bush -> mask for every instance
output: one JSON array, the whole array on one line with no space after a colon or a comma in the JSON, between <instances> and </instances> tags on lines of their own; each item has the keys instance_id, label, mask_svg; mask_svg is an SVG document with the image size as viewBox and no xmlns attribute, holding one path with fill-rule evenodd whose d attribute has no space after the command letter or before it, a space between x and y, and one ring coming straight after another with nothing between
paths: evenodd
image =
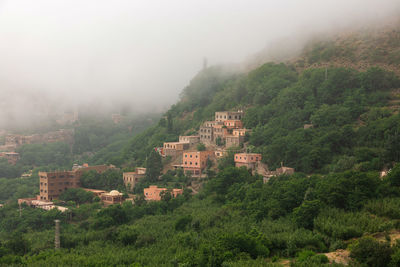
<instances>
[{"instance_id":1,"label":"bush","mask_svg":"<svg viewBox=\"0 0 400 267\"><path fill-rule=\"evenodd\" d=\"M383 267L388 265L391 259L392 250L389 243L382 243L370 237L363 237L358 240L351 248L350 257L354 258L359 262L368 266L377 267Z\"/></svg>"},{"instance_id":2,"label":"bush","mask_svg":"<svg viewBox=\"0 0 400 267\"><path fill-rule=\"evenodd\" d=\"M192 220L192 216L191 215L187 215L185 216L181 216L175 223L175 230L180 231L184 231L186 228L186 226L191 224Z\"/></svg>"}]
</instances>

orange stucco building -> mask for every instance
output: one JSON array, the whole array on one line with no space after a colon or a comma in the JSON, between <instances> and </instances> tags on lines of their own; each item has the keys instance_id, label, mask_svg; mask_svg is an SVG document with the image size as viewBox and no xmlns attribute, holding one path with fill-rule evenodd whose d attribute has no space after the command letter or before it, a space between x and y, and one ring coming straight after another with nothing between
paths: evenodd
<instances>
[{"instance_id":1,"label":"orange stucco building","mask_svg":"<svg viewBox=\"0 0 400 267\"><path fill-rule=\"evenodd\" d=\"M182 166L184 169L185 173L190 173L193 175L198 176L196 175L201 175L203 170L205 169L207 164L207 160L212 158L215 154L214 155L214 151L195 151L191 152L187 152L183 153L183 159L182 157L183 162Z\"/></svg>"},{"instance_id":2,"label":"orange stucco building","mask_svg":"<svg viewBox=\"0 0 400 267\"><path fill-rule=\"evenodd\" d=\"M144 195L146 200L156 201L160 201L161 199L161 193L168 190L167 188L158 188L157 186L153 185L152 185L148 188L144 188ZM178 195L183 194L183 189L172 189L171 193L173 197L177 197Z\"/></svg>"}]
</instances>

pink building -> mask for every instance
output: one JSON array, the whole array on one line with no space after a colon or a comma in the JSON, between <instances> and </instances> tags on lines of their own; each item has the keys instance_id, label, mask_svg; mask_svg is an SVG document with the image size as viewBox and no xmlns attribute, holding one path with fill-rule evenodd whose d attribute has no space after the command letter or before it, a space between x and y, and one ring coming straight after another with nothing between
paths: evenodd
<instances>
[{"instance_id":1,"label":"pink building","mask_svg":"<svg viewBox=\"0 0 400 267\"><path fill-rule=\"evenodd\" d=\"M146 200L149 201L149 200L154 201L160 201L161 199L161 193L168 190L166 189L168 188L158 188L157 186L153 185L149 187L144 189L144 195ZM183 189L172 189L172 191L171 193L173 197L177 197L178 195L183 194Z\"/></svg>"},{"instance_id":2,"label":"pink building","mask_svg":"<svg viewBox=\"0 0 400 267\"><path fill-rule=\"evenodd\" d=\"M240 167L245 166L250 169L255 169L257 163L261 161L262 157L261 154L253 153L236 153L234 157L235 165L236 167Z\"/></svg>"},{"instance_id":3,"label":"pink building","mask_svg":"<svg viewBox=\"0 0 400 267\"><path fill-rule=\"evenodd\" d=\"M190 173L195 176L200 176L203 170L206 168L207 164L207 160L212 158L214 155L214 151L194 151L192 152L185 152L183 155L183 162L182 166L183 166L185 173Z\"/></svg>"}]
</instances>

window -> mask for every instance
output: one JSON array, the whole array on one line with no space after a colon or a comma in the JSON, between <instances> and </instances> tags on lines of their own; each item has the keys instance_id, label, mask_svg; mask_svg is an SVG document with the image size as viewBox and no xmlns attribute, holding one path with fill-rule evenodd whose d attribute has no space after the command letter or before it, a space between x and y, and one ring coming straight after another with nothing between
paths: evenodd
<instances>
[{"instance_id":1,"label":"window","mask_svg":"<svg viewBox=\"0 0 400 267\"><path fill-rule=\"evenodd\" d=\"M187 165L187 161L186 160L184 164Z\"/></svg>"},{"instance_id":2,"label":"window","mask_svg":"<svg viewBox=\"0 0 400 267\"><path fill-rule=\"evenodd\" d=\"M198 158L198 155L196 155L195 158Z\"/></svg>"},{"instance_id":3,"label":"window","mask_svg":"<svg viewBox=\"0 0 400 267\"><path fill-rule=\"evenodd\" d=\"M187 158L187 154L185 154L186 159Z\"/></svg>"},{"instance_id":4,"label":"window","mask_svg":"<svg viewBox=\"0 0 400 267\"><path fill-rule=\"evenodd\" d=\"M192 162L190 162L190 165L192 165Z\"/></svg>"},{"instance_id":5,"label":"window","mask_svg":"<svg viewBox=\"0 0 400 267\"><path fill-rule=\"evenodd\" d=\"M198 165L197 161L196 163L195 161L195 165Z\"/></svg>"},{"instance_id":6,"label":"window","mask_svg":"<svg viewBox=\"0 0 400 267\"><path fill-rule=\"evenodd\" d=\"M231 115L229 115L229 119L231 119Z\"/></svg>"},{"instance_id":7,"label":"window","mask_svg":"<svg viewBox=\"0 0 400 267\"><path fill-rule=\"evenodd\" d=\"M192 158L192 155L190 155L190 158Z\"/></svg>"},{"instance_id":8,"label":"window","mask_svg":"<svg viewBox=\"0 0 400 267\"><path fill-rule=\"evenodd\" d=\"M43 185L42 181L40 184L41 185Z\"/></svg>"}]
</instances>

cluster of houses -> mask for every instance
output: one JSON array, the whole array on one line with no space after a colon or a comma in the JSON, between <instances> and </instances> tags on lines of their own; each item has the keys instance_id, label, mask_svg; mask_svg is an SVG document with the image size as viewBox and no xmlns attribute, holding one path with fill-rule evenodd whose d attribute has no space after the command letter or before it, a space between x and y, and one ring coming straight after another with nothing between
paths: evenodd
<instances>
[{"instance_id":1,"label":"cluster of houses","mask_svg":"<svg viewBox=\"0 0 400 267\"><path fill-rule=\"evenodd\" d=\"M182 168L185 174L189 174L193 177L204 177L204 170L210 165L209 163L217 159L226 155L229 148L235 147L239 150L234 155L235 167L245 167L249 169L254 173L262 174L265 183L273 176L285 174L293 174L295 169L282 166L274 171L269 171L267 165L262 162L262 155L257 153L247 153L243 147L247 136L252 133L250 129L243 128L242 118L244 114L240 109L239 111L233 111L215 112L215 121L206 121L200 127L198 135L188 136L179 136L179 141L175 142L165 142L161 148L156 148L162 157L169 157L175 160L169 166L175 169ZM81 188L80 179L83 173L92 170L101 173L116 166L99 165L97 166L89 166L85 164L81 166L75 164L71 171L39 172L40 193L36 198L22 199L17 200L19 204L25 203L31 206L47 209L56 208L64 212L65 208L54 205L52 201L58 198L63 192L69 188ZM175 197L183 193L183 189L174 189L160 188L155 185L152 185L144 189L144 199L150 201L160 201L165 193ZM85 190L99 197L105 206L125 202L123 194L115 190L108 192L100 190L82 188ZM124 172L122 177L126 188L133 190L137 183L146 176L146 168L138 167L132 172ZM203 143L206 149L199 151L198 146L199 143Z\"/></svg>"},{"instance_id":2,"label":"cluster of houses","mask_svg":"<svg viewBox=\"0 0 400 267\"><path fill-rule=\"evenodd\" d=\"M186 174L190 174L194 177L202 177L208 161L212 161L226 155L229 148L237 147L238 151L234 156L235 167L240 167L244 166L249 169L263 175L265 183L272 176L284 174L293 174L295 169L283 166L275 171L269 171L267 165L261 162L262 158L261 154L244 152L246 148L241 148L245 143L247 136L251 134L251 129L244 129L242 119L245 113L241 110L236 111L229 111L215 112L215 119L212 121L205 121L200 127L198 135L188 136L179 136L179 142L165 142L162 148L155 149L164 157L171 157L178 160L178 164L173 164L173 168L182 168ZM203 144L208 148L204 151L197 151L196 146L199 142Z\"/></svg>"}]
</instances>

